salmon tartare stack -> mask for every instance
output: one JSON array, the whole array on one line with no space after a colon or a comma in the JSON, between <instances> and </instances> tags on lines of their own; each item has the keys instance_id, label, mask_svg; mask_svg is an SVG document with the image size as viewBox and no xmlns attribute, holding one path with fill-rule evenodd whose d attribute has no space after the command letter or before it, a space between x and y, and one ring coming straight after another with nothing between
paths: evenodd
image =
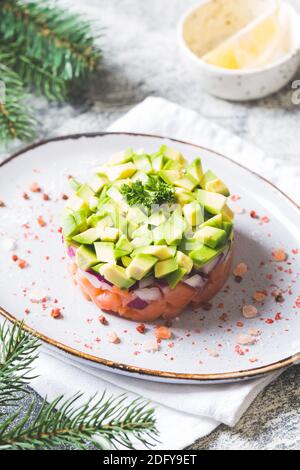
<instances>
[{"instance_id":1,"label":"salmon tartare stack","mask_svg":"<svg viewBox=\"0 0 300 470\"><path fill-rule=\"evenodd\" d=\"M225 183L211 170L204 172L200 157L189 163L180 152L163 145L157 152L152 154L141 150L136 152L130 149L112 156L105 165L98 167L87 183L80 183L71 176L70 183L75 193L67 200L62 217L62 232L68 255L69 269L76 285L80 288L87 300L92 301L99 309L139 322L150 322L159 318L170 319L177 317L189 306L197 308L211 300L224 285L230 273L233 253L233 213L227 203L230 192Z\"/></svg>"}]
</instances>

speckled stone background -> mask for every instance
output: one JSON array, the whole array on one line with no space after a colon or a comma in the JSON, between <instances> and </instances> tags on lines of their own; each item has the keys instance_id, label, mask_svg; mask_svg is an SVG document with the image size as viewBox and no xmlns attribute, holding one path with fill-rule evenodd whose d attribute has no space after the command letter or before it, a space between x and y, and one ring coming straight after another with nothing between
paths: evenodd
<instances>
[{"instance_id":1,"label":"speckled stone background","mask_svg":"<svg viewBox=\"0 0 300 470\"><path fill-rule=\"evenodd\" d=\"M101 42L104 58L95 77L73 91L73 99L68 103L51 105L43 99L30 96L30 101L37 111L40 138L56 135L68 120L83 116L79 124L77 119L74 124L84 130L104 130L113 121L147 96L161 96L197 111L207 118L260 147L269 155L277 159L295 164L300 166L300 142L299 136L300 114L300 105L293 104L291 84L275 96L256 102L240 104L221 101L202 92L197 85L197 77L190 75L183 65L176 41L176 27L179 19L186 9L197 2L188 0L78 0L60 2L75 10L84 10L89 17L96 21L95 27L102 30ZM222 425L210 435L196 442L191 449L300 449L300 365L285 372L259 396L236 426L232 429ZM293 4L300 10L300 0L292 0ZM34 391L24 401L24 405L29 404ZM300 79L300 71L294 79Z\"/></svg>"}]
</instances>

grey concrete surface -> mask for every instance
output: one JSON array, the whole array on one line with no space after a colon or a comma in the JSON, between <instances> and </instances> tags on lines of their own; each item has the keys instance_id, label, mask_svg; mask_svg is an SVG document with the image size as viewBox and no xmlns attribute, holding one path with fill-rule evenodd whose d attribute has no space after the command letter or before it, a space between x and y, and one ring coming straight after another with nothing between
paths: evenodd
<instances>
[{"instance_id":1,"label":"grey concrete surface","mask_svg":"<svg viewBox=\"0 0 300 470\"><path fill-rule=\"evenodd\" d=\"M113 121L147 96L160 96L194 109L210 120L224 127L262 148L267 154L285 162L300 165L299 113L300 105L293 104L291 84L274 96L255 102L241 104L222 101L203 93L198 87L197 78L186 70L176 43L176 25L181 14L191 5L198 2L187 0L79 0L66 2L73 9L83 9L103 30L103 37L99 40L103 48L104 59L95 77L74 90L73 97L69 103L59 104L50 104L45 100L31 96L30 101L37 111L40 138L55 135L60 127L69 119L82 115L83 122L93 120L93 129L104 130ZM222 425L210 435L196 442L191 449L300 449L300 366L296 366L287 371L261 394L233 429ZM300 10L300 0L292 0L293 4ZM29 402L30 396L23 401L26 406ZM295 79L300 79L300 71Z\"/></svg>"}]
</instances>

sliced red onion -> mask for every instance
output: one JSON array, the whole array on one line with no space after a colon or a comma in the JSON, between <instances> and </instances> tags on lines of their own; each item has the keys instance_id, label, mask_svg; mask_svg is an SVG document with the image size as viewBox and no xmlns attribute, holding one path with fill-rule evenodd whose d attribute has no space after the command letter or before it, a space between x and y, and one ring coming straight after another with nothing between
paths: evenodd
<instances>
[{"instance_id":1,"label":"sliced red onion","mask_svg":"<svg viewBox=\"0 0 300 470\"><path fill-rule=\"evenodd\" d=\"M137 297L138 298L136 298L128 303L127 306L134 309L141 310L145 309L148 305L149 304L145 301Z\"/></svg>"},{"instance_id":2,"label":"sliced red onion","mask_svg":"<svg viewBox=\"0 0 300 470\"><path fill-rule=\"evenodd\" d=\"M71 246L68 246L67 252L70 258L74 258L76 256L76 252L74 247L70 245Z\"/></svg>"},{"instance_id":3,"label":"sliced red onion","mask_svg":"<svg viewBox=\"0 0 300 470\"><path fill-rule=\"evenodd\" d=\"M207 282L200 274L196 274L184 280L183 282L188 285L194 288L199 289L203 287L206 283Z\"/></svg>"},{"instance_id":4,"label":"sliced red onion","mask_svg":"<svg viewBox=\"0 0 300 470\"><path fill-rule=\"evenodd\" d=\"M219 253L221 254L219 255L209 263L202 267L201 270L203 273L208 274L219 265L223 258L224 254L223 253Z\"/></svg>"},{"instance_id":5,"label":"sliced red onion","mask_svg":"<svg viewBox=\"0 0 300 470\"><path fill-rule=\"evenodd\" d=\"M95 277L101 282L108 285L112 286L113 284L108 281L103 277L105 276L103 276L95 271L94 271L91 269L88 270L84 272L87 273Z\"/></svg>"},{"instance_id":6,"label":"sliced red onion","mask_svg":"<svg viewBox=\"0 0 300 470\"><path fill-rule=\"evenodd\" d=\"M139 298L147 302L155 301L159 299L161 297L161 293L159 288L157 287L151 287L153 288L149 288L139 289L135 290L135 295Z\"/></svg>"},{"instance_id":7,"label":"sliced red onion","mask_svg":"<svg viewBox=\"0 0 300 470\"><path fill-rule=\"evenodd\" d=\"M95 288L97 288L105 290L111 290L112 288L112 284L105 280L102 276L95 272L90 271L84 271L80 269L79 268L78 272L81 277L85 277Z\"/></svg>"},{"instance_id":8,"label":"sliced red onion","mask_svg":"<svg viewBox=\"0 0 300 470\"><path fill-rule=\"evenodd\" d=\"M137 287L138 288L143 289L147 287L152 286L155 284L155 281L153 277L147 277L149 278L142 279L139 283Z\"/></svg>"}]
</instances>

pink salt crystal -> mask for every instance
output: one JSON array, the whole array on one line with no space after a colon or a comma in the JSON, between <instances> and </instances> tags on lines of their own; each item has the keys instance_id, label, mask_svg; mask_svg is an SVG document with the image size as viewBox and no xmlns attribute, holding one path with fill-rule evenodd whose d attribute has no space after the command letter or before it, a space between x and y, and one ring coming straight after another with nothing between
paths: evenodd
<instances>
[{"instance_id":1,"label":"pink salt crystal","mask_svg":"<svg viewBox=\"0 0 300 470\"><path fill-rule=\"evenodd\" d=\"M258 311L255 306L249 305L244 305L242 310L243 314L244 317L248 319L255 318L257 316L258 312Z\"/></svg>"},{"instance_id":2,"label":"pink salt crystal","mask_svg":"<svg viewBox=\"0 0 300 470\"><path fill-rule=\"evenodd\" d=\"M108 333L108 338L109 342L113 343L114 344L118 344L120 343L120 339L117 334L113 331Z\"/></svg>"}]
</instances>

